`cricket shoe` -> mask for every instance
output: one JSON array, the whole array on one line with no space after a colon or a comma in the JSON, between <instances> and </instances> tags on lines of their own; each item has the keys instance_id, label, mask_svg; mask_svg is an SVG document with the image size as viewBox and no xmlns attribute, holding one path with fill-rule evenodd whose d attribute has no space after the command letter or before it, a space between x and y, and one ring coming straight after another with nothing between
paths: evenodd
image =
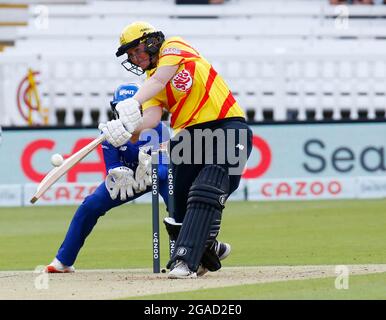
<instances>
[{"instance_id":1,"label":"cricket shoe","mask_svg":"<svg viewBox=\"0 0 386 320\"><path fill-rule=\"evenodd\" d=\"M216 241L215 248L215 250L218 256L220 261L223 260L228 257L231 251L231 247L230 244L226 243L223 243L219 241ZM197 276L200 277L206 274L209 270L201 264L200 264L198 269L197 272Z\"/></svg>"},{"instance_id":2,"label":"cricket shoe","mask_svg":"<svg viewBox=\"0 0 386 320\"><path fill-rule=\"evenodd\" d=\"M182 279L197 278L197 276L196 272L191 271L188 266L184 261L180 261L178 260L174 268L169 272L168 277L170 279Z\"/></svg>"},{"instance_id":3,"label":"cricket shoe","mask_svg":"<svg viewBox=\"0 0 386 320\"><path fill-rule=\"evenodd\" d=\"M67 266L63 264L56 258L50 263L50 264L46 266L44 271L47 273L71 273L75 272L75 268L72 266Z\"/></svg>"}]
</instances>

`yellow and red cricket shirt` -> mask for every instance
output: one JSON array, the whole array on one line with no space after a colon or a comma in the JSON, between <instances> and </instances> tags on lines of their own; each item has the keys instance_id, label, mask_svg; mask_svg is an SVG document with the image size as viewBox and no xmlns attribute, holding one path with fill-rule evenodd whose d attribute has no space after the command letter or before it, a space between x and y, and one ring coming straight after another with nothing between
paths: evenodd
<instances>
[{"instance_id":1,"label":"yellow and red cricket shirt","mask_svg":"<svg viewBox=\"0 0 386 320\"><path fill-rule=\"evenodd\" d=\"M218 75L213 66L185 41L180 37L171 37L165 41L160 49L159 58L156 68L146 72L148 78L153 74L158 67L165 66L180 65L174 77L169 81L164 89L151 99L142 104L143 110L153 106L160 106L171 112L171 126L174 130L178 131L186 127L198 124L221 119L235 117L244 117L244 112L234 98L228 87L220 75Z\"/></svg>"}]
</instances>

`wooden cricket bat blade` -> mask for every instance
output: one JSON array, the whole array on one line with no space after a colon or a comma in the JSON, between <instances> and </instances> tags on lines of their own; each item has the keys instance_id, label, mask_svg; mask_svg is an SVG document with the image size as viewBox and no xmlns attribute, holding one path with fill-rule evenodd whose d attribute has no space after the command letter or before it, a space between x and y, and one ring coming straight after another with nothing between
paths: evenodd
<instances>
[{"instance_id":1,"label":"wooden cricket bat blade","mask_svg":"<svg viewBox=\"0 0 386 320\"><path fill-rule=\"evenodd\" d=\"M101 143L105 140L105 135L101 135L95 139L87 145L72 155L68 158L58 167L53 168L44 178L39 184L36 192L30 200L30 203L34 204L45 192L67 172L84 158L91 152Z\"/></svg>"}]
</instances>

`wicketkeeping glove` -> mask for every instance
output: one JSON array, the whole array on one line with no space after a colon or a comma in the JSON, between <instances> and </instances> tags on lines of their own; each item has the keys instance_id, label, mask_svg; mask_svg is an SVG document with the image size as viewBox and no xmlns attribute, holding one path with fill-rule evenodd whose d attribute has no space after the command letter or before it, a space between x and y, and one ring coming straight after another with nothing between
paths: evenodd
<instances>
[{"instance_id":1,"label":"wicketkeeping glove","mask_svg":"<svg viewBox=\"0 0 386 320\"><path fill-rule=\"evenodd\" d=\"M134 178L134 172L130 169L124 166L123 166L112 169L109 170L105 181L105 185L111 197L114 201L120 192L120 200L125 201L127 197L132 197L134 194L134 189L138 189L137 183Z\"/></svg>"},{"instance_id":2,"label":"wicketkeeping glove","mask_svg":"<svg viewBox=\"0 0 386 320\"><path fill-rule=\"evenodd\" d=\"M135 173L135 179L138 185L138 190L141 191L145 191L147 187L151 185L152 183L151 172L151 168L152 160L151 155L147 154L145 150L144 149L140 149L138 156L139 163Z\"/></svg>"}]
</instances>

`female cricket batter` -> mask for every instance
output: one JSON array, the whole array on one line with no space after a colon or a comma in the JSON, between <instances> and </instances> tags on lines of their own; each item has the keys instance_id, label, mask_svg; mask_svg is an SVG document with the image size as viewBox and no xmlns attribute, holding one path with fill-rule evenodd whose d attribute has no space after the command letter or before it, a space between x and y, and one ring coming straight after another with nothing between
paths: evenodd
<instances>
[{"instance_id":1,"label":"female cricket batter","mask_svg":"<svg viewBox=\"0 0 386 320\"><path fill-rule=\"evenodd\" d=\"M166 39L162 33L146 22L135 22L124 28L120 36L120 46L116 54L118 57L127 54L127 59L121 63L129 71L141 76L146 71L147 78L143 85L133 97L117 104L116 109L119 114L119 121L108 122L99 126L111 144L119 146L125 143L131 136L147 128L154 128L161 119L163 108L171 114L171 125L176 135L171 141L170 152L173 165L175 198L175 220L182 224L176 243L174 253L166 267L173 269L169 272L169 278L194 278L202 272L218 270L221 266L217 240L225 201L239 186L242 170L251 152L252 140L252 133L245 120L244 113L224 81L209 62L181 37L173 37ZM203 132L209 133L216 137L212 145L207 146L205 137L199 135ZM176 150L182 150L183 160L177 159L180 155ZM205 255L207 259L203 266L199 264Z\"/></svg>"},{"instance_id":2,"label":"female cricket batter","mask_svg":"<svg viewBox=\"0 0 386 320\"><path fill-rule=\"evenodd\" d=\"M129 140L123 147L115 147L107 142L103 142L102 147L106 170L108 174L105 182L101 183L94 193L87 197L77 210L72 220L64 241L60 247L54 260L44 270L49 273L66 273L75 271L73 265L79 252L83 245L87 236L89 235L96 224L98 219L111 209L137 198L151 190L151 156L143 152L140 147L148 144L154 138L143 131L143 136L136 142L132 144ZM117 103L133 96L138 90L138 86L134 84L120 85L114 93L114 98L111 105L114 114ZM167 160L161 158L158 171L159 173L159 191L167 207L168 205ZM160 143L169 140L168 129L159 121L155 128L156 133L152 131L158 142L158 146L152 146L158 148Z\"/></svg>"}]
</instances>

